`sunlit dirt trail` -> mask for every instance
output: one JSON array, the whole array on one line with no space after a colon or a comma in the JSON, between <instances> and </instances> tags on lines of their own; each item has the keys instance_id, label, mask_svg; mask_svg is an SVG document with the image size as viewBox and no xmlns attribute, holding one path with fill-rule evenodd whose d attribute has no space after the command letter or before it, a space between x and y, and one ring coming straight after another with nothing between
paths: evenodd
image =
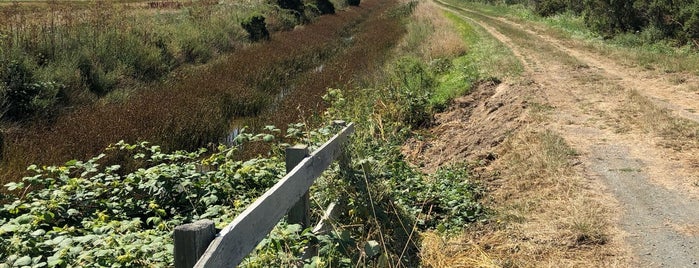
<instances>
[{"instance_id":1,"label":"sunlit dirt trail","mask_svg":"<svg viewBox=\"0 0 699 268\"><path fill-rule=\"evenodd\" d=\"M691 77L684 85L673 84L667 74L623 65L605 57L573 46L569 40L561 40L542 32L534 31L531 26L442 3L445 8L454 12L468 21L485 29L490 34L510 48L526 67L521 79L530 80L536 96L543 98L552 111L548 114L545 126L562 136L580 155L581 175L593 183L602 183L605 187L604 192L618 201L618 219L613 219L620 230L614 239L621 241L630 249L632 262L643 267L697 267L699 259L699 138L697 134L699 95L682 88L697 81Z\"/></svg>"}]
</instances>

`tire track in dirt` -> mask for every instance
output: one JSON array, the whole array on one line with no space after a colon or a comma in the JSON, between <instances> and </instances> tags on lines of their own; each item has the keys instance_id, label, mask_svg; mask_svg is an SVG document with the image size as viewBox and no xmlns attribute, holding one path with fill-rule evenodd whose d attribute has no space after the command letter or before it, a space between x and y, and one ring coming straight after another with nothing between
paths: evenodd
<instances>
[{"instance_id":1,"label":"tire track in dirt","mask_svg":"<svg viewBox=\"0 0 699 268\"><path fill-rule=\"evenodd\" d=\"M622 66L612 60L591 52L577 49L567 45L564 41L555 38L548 35L537 32L513 21L503 18L492 18L518 28L527 33L543 40L548 43L553 45L558 49L593 67L594 66L603 70L619 83L628 88L636 90L653 101L660 107L671 110L677 115L682 117L699 123L699 101L699 92L692 92L683 88L683 85L697 84L699 81L695 76L688 76L680 79L685 81L673 84L667 80L671 80L656 73L638 68Z\"/></svg>"},{"instance_id":2,"label":"tire track in dirt","mask_svg":"<svg viewBox=\"0 0 699 268\"><path fill-rule=\"evenodd\" d=\"M583 176L594 181L600 181L607 185L607 191L620 203L618 224L625 232L623 238L632 250L634 262L645 267L695 267L699 258L699 199L697 187L698 159L699 152L695 146L684 146L679 150L658 146L669 139L646 129L633 119L643 117L643 106L638 109L630 109L628 104L634 101L633 92L637 91L660 107L672 109L675 114L697 122L692 113L699 105L696 95L675 90L660 77L655 77L637 70L625 68L608 59L564 46L563 41L536 33L519 24L446 4L436 1L452 11L482 27L501 42L508 46L527 67L522 79L530 79L541 88L540 94L556 109L551 113L546 127L556 131L581 154L580 158L585 168ZM696 138L677 137L687 144L696 145Z\"/></svg>"}]
</instances>

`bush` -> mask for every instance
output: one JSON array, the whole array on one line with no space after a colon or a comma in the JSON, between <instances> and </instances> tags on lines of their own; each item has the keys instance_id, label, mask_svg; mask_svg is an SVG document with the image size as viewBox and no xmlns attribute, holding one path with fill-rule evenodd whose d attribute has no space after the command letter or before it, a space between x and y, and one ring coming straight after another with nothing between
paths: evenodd
<instances>
[{"instance_id":1,"label":"bush","mask_svg":"<svg viewBox=\"0 0 699 268\"><path fill-rule=\"evenodd\" d=\"M315 0L314 4L320 12L322 14L335 14L335 8L333 4L328 0Z\"/></svg>"},{"instance_id":2,"label":"bush","mask_svg":"<svg viewBox=\"0 0 699 268\"><path fill-rule=\"evenodd\" d=\"M288 9L297 11L302 12L303 10L303 4L301 0L276 0L278 6L284 9Z\"/></svg>"},{"instance_id":3,"label":"bush","mask_svg":"<svg viewBox=\"0 0 699 268\"><path fill-rule=\"evenodd\" d=\"M567 6L564 0L544 0L542 1L538 1L535 3L534 10L536 13L542 16L549 16L564 12L566 10Z\"/></svg>"},{"instance_id":4,"label":"bush","mask_svg":"<svg viewBox=\"0 0 699 268\"><path fill-rule=\"evenodd\" d=\"M608 38L616 34L629 31L637 31L642 29L645 24L637 9L634 8L633 2L626 1L606 0L586 0L584 3L585 7L584 12L584 19L587 25L596 31Z\"/></svg>"},{"instance_id":5,"label":"bush","mask_svg":"<svg viewBox=\"0 0 699 268\"><path fill-rule=\"evenodd\" d=\"M32 69L26 61L12 61L6 67L0 75L0 79L4 85L0 87L0 99L2 97L4 117L13 121L19 121L40 115L49 115L57 105L59 94L63 86L53 82L48 82L36 81L34 74Z\"/></svg>"},{"instance_id":6,"label":"bush","mask_svg":"<svg viewBox=\"0 0 699 268\"><path fill-rule=\"evenodd\" d=\"M346 1L347 5L352 6L359 6L360 4L360 0L348 0Z\"/></svg>"},{"instance_id":7,"label":"bush","mask_svg":"<svg viewBox=\"0 0 699 268\"><path fill-rule=\"evenodd\" d=\"M167 66L163 63L166 61L162 57L162 52L155 44L143 43L135 33L127 33L122 35L120 39L122 44L117 51L120 51L118 58L118 62L126 66L132 67L131 76L140 80L149 81L156 80L162 77L168 70Z\"/></svg>"},{"instance_id":8,"label":"bush","mask_svg":"<svg viewBox=\"0 0 699 268\"><path fill-rule=\"evenodd\" d=\"M267 29L264 16L260 15L254 15L250 17L241 22L241 26L248 32L249 39L254 42L262 40L267 40L270 38L269 33Z\"/></svg>"},{"instance_id":9,"label":"bush","mask_svg":"<svg viewBox=\"0 0 699 268\"><path fill-rule=\"evenodd\" d=\"M692 39L689 41L693 41L695 45L699 46L698 40L699 38L699 2L695 1L691 5L687 6L680 11L680 19L684 22L683 29L687 39Z\"/></svg>"},{"instance_id":10,"label":"bush","mask_svg":"<svg viewBox=\"0 0 699 268\"><path fill-rule=\"evenodd\" d=\"M163 267L173 264L172 229L176 226L201 219L213 219L219 226L228 222L284 175L283 163L276 158L235 161L226 156L235 149L230 148L204 156L204 151L163 153L159 146L150 146L145 143L131 145L121 142L107 150L107 156L101 155L86 161L72 160L61 166L31 166L27 169L33 174L19 182L6 184L7 190L18 191L18 196L8 201L0 210L0 267L29 265L55 267L83 266L88 263L97 267ZM141 163L136 171L130 172L118 165L105 164L107 158L121 155L136 163ZM200 166L214 167L212 171L200 172Z\"/></svg>"},{"instance_id":11,"label":"bush","mask_svg":"<svg viewBox=\"0 0 699 268\"><path fill-rule=\"evenodd\" d=\"M92 60L90 56L87 55L87 53L83 53L78 60L78 70L79 70L84 84L88 89L91 92L100 96L105 95L113 90L116 86L116 81L113 77L109 77L99 64L96 63L96 60Z\"/></svg>"},{"instance_id":12,"label":"bush","mask_svg":"<svg viewBox=\"0 0 699 268\"><path fill-rule=\"evenodd\" d=\"M687 42L699 37L699 2L695 1L678 1L672 2L656 0L637 0L634 6L643 14L649 25L661 30L665 37L676 39L683 42Z\"/></svg>"},{"instance_id":13,"label":"bush","mask_svg":"<svg viewBox=\"0 0 699 268\"><path fill-rule=\"evenodd\" d=\"M211 59L212 55L211 49L203 43L195 37L196 38L190 38L183 40L181 45L181 49L185 62L190 63L205 63Z\"/></svg>"},{"instance_id":14,"label":"bush","mask_svg":"<svg viewBox=\"0 0 699 268\"><path fill-rule=\"evenodd\" d=\"M418 128L429 124L431 120L431 109L429 101L433 94L433 88L435 84L435 80L434 76L426 65L418 59L407 57L397 61L393 67L392 87L396 87L396 95L392 96L395 102L403 110L400 116L402 117L401 121L415 128Z\"/></svg>"}]
</instances>

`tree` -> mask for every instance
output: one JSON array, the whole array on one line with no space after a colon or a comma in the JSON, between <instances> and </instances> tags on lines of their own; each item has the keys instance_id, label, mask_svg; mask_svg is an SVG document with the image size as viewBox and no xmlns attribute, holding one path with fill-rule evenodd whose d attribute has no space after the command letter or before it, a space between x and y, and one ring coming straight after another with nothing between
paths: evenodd
<instances>
[{"instance_id":1,"label":"tree","mask_svg":"<svg viewBox=\"0 0 699 268\"><path fill-rule=\"evenodd\" d=\"M622 0L586 0L584 3L584 9L583 13L586 24L606 37L610 37L618 33L630 31L637 31L642 29L647 24L638 11L634 6L633 2Z\"/></svg>"}]
</instances>

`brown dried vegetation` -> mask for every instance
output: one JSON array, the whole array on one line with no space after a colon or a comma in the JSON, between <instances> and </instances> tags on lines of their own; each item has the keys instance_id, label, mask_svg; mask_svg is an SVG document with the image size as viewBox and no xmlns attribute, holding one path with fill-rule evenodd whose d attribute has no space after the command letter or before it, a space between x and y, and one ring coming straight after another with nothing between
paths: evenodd
<instances>
[{"instance_id":1,"label":"brown dried vegetation","mask_svg":"<svg viewBox=\"0 0 699 268\"><path fill-rule=\"evenodd\" d=\"M282 126L318 112L322 104L320 98L328 87L352 82L353 76L381 65L384 52L395 44L404 31L397 20L383 13L394 1L362 1L362 8L351 8L335 15L323 17L301 29L274 34L269 42L253 45L209 65L181 72L178 78L161 86L138 93L123 102L102 103L76 108L72 111L56 118L52 124L13 129L6 134L2 175L4 181L15 179L22 169L31 163L59 163L75 158L81 159L97 153L107 145L122 139L131 142L145 140L160 144L167 149L189 149L217 142L226 135L232 118L259 116L257 120L250 120L249 123L260 122ZM280 100L276 100L284 89L292 89Z\"/></svg>"}]
</instances>

